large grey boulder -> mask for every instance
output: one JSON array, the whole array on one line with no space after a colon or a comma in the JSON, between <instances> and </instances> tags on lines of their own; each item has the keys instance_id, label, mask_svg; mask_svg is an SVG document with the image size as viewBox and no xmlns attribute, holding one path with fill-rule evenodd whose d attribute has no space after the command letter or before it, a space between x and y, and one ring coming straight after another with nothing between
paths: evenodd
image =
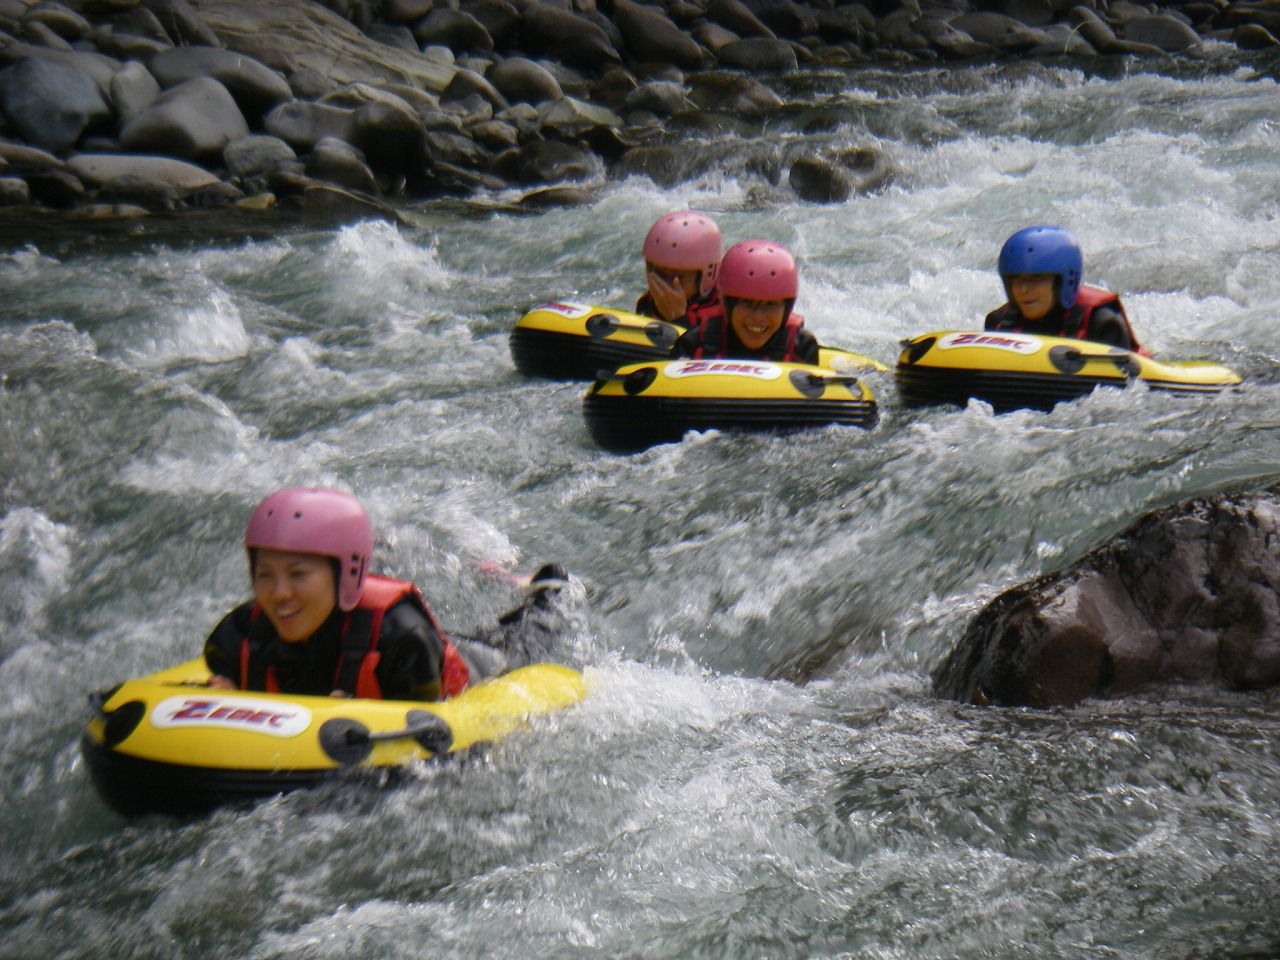
<instances>
[{"instance_id":1,"label":"large grey boulder","mask_svg":"<svg viewBox=\"0 0 1280 960\"><path fill-rule=\"evenodd\" d=\"M112 77L111 96L119 121L122 125L127 123L153 105L162 93L160 86L150 72L140 62L128 62Z\"/></svg>"},{"instance_id":2,"label":"large grey boulder","mask_svg":"<svg viewBox=\"0 0 1280 960\"><path fill-rule=\"evenodd\" d=\"M618 51L600 26L589 20L545 3L533 3L522 12L519 34L521 49L530 54L550 56L572 66L600 69L604 64L620 62Z\"/></svg>"},{"instance_id":3,"label":"large grey boulder","mask_svg":"<svg viewBox=\"0 0 1280 960\"><path fill-rule=\"evenodd\" d=\"M278 73L244 54L216 47L187 46L170 48L155 55L148 64L149 70L162 87L169 88L198 77L209 77L221 83L231 94L246 118L255 123L272 107L293 97L287 81Z\"/></svg>"},{"instance_id":4,"label":"large grey boulder","mask_svg":"<svg viewBox=\"0 0 1280 960\"><path fill-rule=\"evenodd\" d=\"M113 180L131 177L172 186L181 197L196 191L219 183L218 178L206 170L193 164L167 157L131 154L79 154L66 161L67 169L92 187L100 187Z\"/></svg>"},{"instance_id":5,"label":"large grey boulder","mask_svg":"<svg viewBox=\"0 0 1280 960\"><path fill-rule=\"evenodd\" d=\"M406 83L437 93L445 88L454 70L422 55L382 44L361 32L355 25L312 0L275 0L259 3L247 3L242 0L199 0L199 17L216 33L221 45L244 53L265 65L289 75L302 70L315 71L336 86L357 82L376 83Z\"/></svg>"},{"instance_id":6,"label":"large grey boulder","mask_svg":"<svg viewBox=\"0 0 1280 960\"><path fill-rule=\"evenodd\" d=\"M328 137L347 139L353 120L354 110L300 100L291 100L276 107L264 118L264 126L267 133L284 141L297 150L308 151L321 139Z\"/></svg>"},{"instance_id":7,"label":"large grey boulder","mask_svg":"<svg viewBox=\"0 0 1280 960\"><path fill-rule=\"evenodd\" d=\"M742 68L751 71L780 71L795 70L799 64L794 48L787 42L783 40L756 37L736 41L725 46L717 53L722 66Z\"/></svg>"},{"instance_id":8,"label":"large grey boulder","mask_svg":"<svg viewBox=\"0 0 1280 960\"><path fill-rule=\"evenodd\" d=\"M1003 593L976 616L955 649L934 672L934 687L939 696L971 702L1044 707L1074 703L1088 697L1124 694L1150 683L1186 683L1255 690L1280 683L1280 488L1260 492L1227 494L1185 502L1149 514L1121 535L1063 572L1042 577Z\"/></svg>"},{"instance_id":9,"label":"large grey boulder","mask_svg":"<svg viewBox=\"0 0 1280 960\"><path fill-rule=\"evenodd\" d=\"M613 0L613 20L623 37L626 46L637 60L672 64L689 70L701 66L704 56L701 47L658 8L626 0Z\"/></svg>"},{"instance_id":10,"label":"large grey boulder","mask_svg":"<svg viewBox=\"0 0 1280 960\"><path fill-rule=\"evenodd\" d=\"M554 100L563 96L563 90L553 74L544 67L524 57L512 57L494 64L487 77L493 86L510 102L537 104L547 100Z\"/></svg>"},{"instance_id":11,"label":"large grey boulder","mask_svg":"<svg viewBox=\"0 0 1280 960\"><path fill-rule=\"evenodd\" d=\"M36 57L28 57L0 71L0 109L26 142L55 153L62 153L72 148L87 129L110 122L112 114L96 83L81 71L63 63Z\"/></svg>"},{"instance_id":12,"label":"large grey boulder","mask_svg":"<svg viewBox=\"0 0 1280 960\"><path fill-rule=\"evenodd\" d=\"M249 134L249 127L232 96L222 84L210 77L198 77L166 91L154 103L125 126L120 135L120 144L130 151L161 153L186 159L201 161L220 159L228 142Z\"/></svg>"}]
</instances>

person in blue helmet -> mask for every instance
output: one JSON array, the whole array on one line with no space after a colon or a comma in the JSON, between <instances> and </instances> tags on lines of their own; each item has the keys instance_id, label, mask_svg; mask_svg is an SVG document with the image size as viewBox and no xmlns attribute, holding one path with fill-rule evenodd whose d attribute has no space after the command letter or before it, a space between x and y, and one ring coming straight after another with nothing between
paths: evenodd
<instances>
[{"instance_id":1,"label":"person in blue helmet","mask_svg":"<svg viewBox=\"0 0 1280 960\"><path fill-rule=\"evenodd\" d=\"M1031 226L1018 231L1008 238L999 254L998 267L1009 301L986 316L984 328L990 331L1008 331L1079 339L1102 343L1145 354L1132 329L1118 294L1082 284L1083 260L1080 246L1069 231L1057 226Z\"/></svg>"}]
</instances>

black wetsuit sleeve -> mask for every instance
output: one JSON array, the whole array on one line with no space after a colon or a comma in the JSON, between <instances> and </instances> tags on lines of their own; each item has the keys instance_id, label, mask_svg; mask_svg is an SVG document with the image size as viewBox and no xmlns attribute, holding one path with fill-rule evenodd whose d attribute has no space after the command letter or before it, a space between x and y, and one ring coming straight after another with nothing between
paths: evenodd
<instances>
[{"instance_id":1,"label":"black wetsuit sleeve","mask_svg":"<svg viewBox=\"0 0 1280 960\"><path fill-rule=\"evenodd\" d=\"M701 336L700 327L691 327L678 337L672 347L671 355L675 357L693 357L701 345Z\"/></svg>"},{"instance_id":2,"label":"black wetsuit sleeve","mask_svg":"<svg viewBox=\"0 0 1280 960\"><path fill-rule=\"evenodd\" d=\"M444 641L415 603L406 599L396 604L385 614L381 627L378 645L380 657L375 673L385 699L420 700L439 700L441 696L441 676L444 657Z\"/></svg>"},{"instance_id":3,"label":"black wetsuit sleeve","mask_svg":"<svg viewBox=\"0 0 1280 960\"><path fill-rule=\"evenodd\" d=\"M1106 344L1128 350L1133 348L1127 325L1122 315L1111 306L1102 306L1095 309L1089 319L1087 340Z\"/></svg>"},{"instance_id":4,"label":"black wetsuit sleeve","mask_svg":"<svg viewBox=\"0 0 1280 960\"><path fill-rule=\"evenodd\" d=\"M212 674L223 676L239 684L241 649L251 627L251 604L245 603L233 610L222 619L207 638L203 651L205 662Z\"/></svg>"},{"instance_id":5,"label":"black wetsuit sleeve","mask_svg":"<svg viewBox=\"0 0 1280 960\"><path fill-rule=\"evenodd\" d=\"M1007 329L1007 318L1010 312L1006 305L992 311L986 316L983 329L989 331Z\"/></svg>"},{"instance_id":6,"label":"black wetsuit sleeve","mask_svg":"<svg viewBox=\"0 0 1280 960\"><path fill-rule=\"evenodd\" d=\"M804 329L800 329L797 334L794 346L794 352L799 362L816 365L819 360L820 345L815 336Z\"/></svg>"},{"instance_id":7,"label":"black wetsuit sleeve","mask_svg":"<svg viewBox=\"0 0 1280 960\"><path fill-rule=\"evenodd\" d=\"M637 300L635 308L633 312L640 315L657 319L660 319L659 313L651 294L646 292Z\"/></svg>"}]
</instances>

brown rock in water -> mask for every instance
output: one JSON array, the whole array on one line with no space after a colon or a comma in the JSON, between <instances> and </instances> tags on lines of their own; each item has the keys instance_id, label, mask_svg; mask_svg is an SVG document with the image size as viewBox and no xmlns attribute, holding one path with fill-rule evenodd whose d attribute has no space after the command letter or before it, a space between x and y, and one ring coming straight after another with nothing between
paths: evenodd
<instances>
[{"instance_id":1,"label":"brown rock in water","mask_svg":"<svg viewBox=\"0 0 1280 960\"><path fill-rule=\"evenodd\" d=\"M939 696L971 702L1042 707L1071 704L1090 697L1124 694L1149 683L1194 683L1236 689L1260 689L1280 682L1280 486L1266 491L1198 499L1156 511L1066 571L1039 578L1000 595L973 620L957 647L933 673L934 689Z\"/></svg>"}]
</instances>

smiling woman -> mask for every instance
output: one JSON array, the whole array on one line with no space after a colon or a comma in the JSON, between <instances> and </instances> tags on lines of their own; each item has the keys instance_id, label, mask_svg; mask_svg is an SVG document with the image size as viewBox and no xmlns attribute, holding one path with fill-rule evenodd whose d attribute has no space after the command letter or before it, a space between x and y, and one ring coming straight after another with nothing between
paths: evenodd
<instances>
[{"instance_id":1,"label":"smiling woman","mask_svg":"<svg viewBox=\"0 0 1280 960\"><path fill-rule=\"evenodd\" d=\"M212 686L289 693L376 698L438 700L460 693L486 664L468 661L442 630L421 592L413 584L369 574L373 542L372 526L361 503L348 493L322 488L286 488L262 500L249 521L245 536L255 600L237 607L218 624L205 646L205 659L214 677Z\"/></svg>"}]
</instances>

